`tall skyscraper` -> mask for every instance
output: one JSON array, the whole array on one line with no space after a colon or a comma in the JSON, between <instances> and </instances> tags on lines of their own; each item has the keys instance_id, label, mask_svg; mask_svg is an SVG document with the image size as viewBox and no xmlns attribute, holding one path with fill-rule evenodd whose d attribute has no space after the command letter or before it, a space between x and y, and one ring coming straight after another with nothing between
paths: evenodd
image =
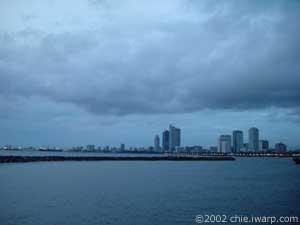
<instances>
[{"instance_id":1,"label":"tall skyscraper","mask_svg":"<svg viewBox=\"0 0 300 225\"><path fill-rule=\"evenodd\" d=\"M226 153L232 152L231 151L231 135L221 135L219 138L219 152Z\"/></svg>"},{"instance_id":2,"label":"tall skyscraper","mask_svg":"<svg viewBox=\"0 0 300 225\"><path fill-rule=\"evenodd\" d=\"M248 151L255 152L259 151L259 130L257 128L253 127L248 130Z\"/></svg>"},{"instance_id":3,"label":"tall skyscraper","mask_svg":"<svg viewBox=\"0 0 300 225\"><path fill-rule=\"evenodd\" d=\"M259 143L259 151L268 151L269 149L269 142L266 140L260 140Z\"/></svg>"},{"instance_id":4,"label":"tall skyscraper","mask_svg":"<svg viewBox=\"0 0 300 225\"><path fill-rule=\"evenodd\" d=\"M181 133L179 128L173 127L175 126L170 125L169 128L169 140L170 146L169 146L171 151L174 151L176 147L180 147L181 142L180 137Z\"/></svg>"},{"instance_id":5,"label":"tall skyscraper","mask_svg":"<svg viewBox=\"0 0 300 225\"><path fill-rule=\"evenodd\" d=\"M239 152L240 152L243 147L243 132L239 130L235 130L234 132L233 130L233 151L234 153Z\"/></svg>"},{"instance_id":6,"label":"tall skyscraper","mask_svg":"<svg viewBox=\"0 0 300 225\"><path fill-rule=\"evenodd\" d=\"M159 135L156 135L154 139L154 150L159 151L160 149L160 140Z\"/></svg>"},{"instance_id":7,"label":"tall skyscraper","mask_svg":"<svg viewBox=\"0 0 300 225\"><path fill-rule=\"evenodd\" d=\"M169 132L170 131L166 130L162 133L162 148L164 151L168 151L169 149L169 145L170 147L169 142Z\"/></svg>"}]
</instances>

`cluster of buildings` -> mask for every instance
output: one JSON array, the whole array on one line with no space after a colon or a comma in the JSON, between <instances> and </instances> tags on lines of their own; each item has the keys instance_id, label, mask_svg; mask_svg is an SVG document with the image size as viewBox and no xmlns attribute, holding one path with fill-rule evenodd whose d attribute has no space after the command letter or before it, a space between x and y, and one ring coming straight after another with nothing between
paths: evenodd
<instances>
[{"instance_id":1,"label":"cluster of buildings","mask_svg":"<svg viewBox=\"0 0 300 225\"><path fill-rule=\"evenodd\" d=\"M157 151L161 151L159 150L166 151L175 151L181 144L181 130L170 124L169 129L164 130L162 134L162 146L160 146L160 140L159 135L156 135L154 139L154 150Z\"/></svg>"},{"instance_id":2,"label":"cluster of buildings","mask_svg":"<svg viewBox=\"0 0 300 225\"><path fill-rule=\"evenodd\" d=\"M229 153L252 152L268 152L270 151L278 153L285 153L287 150L287 146L281 142L276 144L274 149L270 149L268 140L260 140L259 135L259 129L254 127L253 127L248 130L248 142L244 142L244 136L243 131L239 130L233 130L232 135L228 134L220 135L218 142L218 146L211 146L208 151L212 152ZM169 129L164 130L162 133L162 143L160 146L160 139L159 135L155 135L154 140L154 146L153 150L156 151L205 151L205 149L202 149L202 146L181 147L181 130L170 124Z\"/></svg>"},{"instance_id":3,"label":"cluster of buildings","mask_svg":"<svg viewBox=\"0 0 300 225\"><path fill-rule=\"evenodd\" d=\"M96 146L92 144L86 145L86 147L81 146L75 147L74 147L69 151L86 152L122 152L126 151L125 146L126 145L122 143L121 142L120 147L112 147L108 146L100 147L101 146L96 147Z\"/></svg>"},{"instance_id":4,"label":"cluster of buildings","mask_svg":"<svg viewBox=\"0 0 300 225\"><path fill-rule=\"evenodd\" d=\"M243 131L239 130L234 130L231 135L222 135L219 137L218 146L218 151L223 153L227 153L234 152L232 153L247 152L267 152L271 150L269 144L268 140L260 140L259 137L259 129L254 127L253 127L248 130L248 143L244 143L244 138ZM287 151L287 146L284 144L280 142L280 143L275 144L275 149L271 149L274 151L278 153L283 153Z\"/></svg>"}]
</instances>

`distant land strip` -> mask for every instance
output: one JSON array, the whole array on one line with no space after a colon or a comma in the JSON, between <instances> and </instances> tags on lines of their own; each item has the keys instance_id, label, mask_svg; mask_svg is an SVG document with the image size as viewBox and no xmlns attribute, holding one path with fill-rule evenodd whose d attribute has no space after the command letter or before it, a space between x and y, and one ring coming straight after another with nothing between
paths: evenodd
<instances>
[{"instance_id":1,"label":"distant land strip","mask_svg":"<svg viewBox=\"0 0 300 225\"><path fill-rule=\"evenodd\" d=\"M155 156L151 157L143 156L131 156L133 157L127 156L103 156L99 157L95 156L90 156L86 157L82 156L76 156L72 157L68 156L0 156L0 163L8 163L29 162L52 161L231 161L236 159L230 156L209 156L205 157L175 156Z\"/></svg>"}]
</instances>

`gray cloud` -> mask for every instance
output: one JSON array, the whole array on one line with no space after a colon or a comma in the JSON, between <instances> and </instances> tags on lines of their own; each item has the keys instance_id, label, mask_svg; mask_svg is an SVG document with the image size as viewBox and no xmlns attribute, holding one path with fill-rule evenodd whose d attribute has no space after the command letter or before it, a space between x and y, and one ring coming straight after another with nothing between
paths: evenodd
<instances>
[{"instance_id":1,"label":"gray cloud","mask_svg":"<svg viewBox=\"0 0 300 225\"><path fill-rule=\"evenodd\" d=\"M175 1L174 6L168 0L160 8L158 4L141 2L132 7L132 1L120 5L106 2L96 4L101 10L93 28L83 26L81 29L53 31L45 31L30 27L14 32L2 32L0 36L0 96L41 96L56 102L69 103L73 104L95 114L114 114L118 115L195 112L205 109L223 109L242 110L273 107L287 108L299 113L300 97L300 33L297 23L300 19L300 4L296 1L255 1L239 3L228 1L221 2ZM29 20L36 20L37 16Z\"/></svg>"}]
</instances>

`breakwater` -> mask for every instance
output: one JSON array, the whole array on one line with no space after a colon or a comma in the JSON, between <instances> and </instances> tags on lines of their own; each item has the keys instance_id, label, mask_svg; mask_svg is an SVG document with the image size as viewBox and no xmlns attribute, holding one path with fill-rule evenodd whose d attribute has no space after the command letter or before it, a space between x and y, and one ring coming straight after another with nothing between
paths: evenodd
<instances>
[{"instance_id":1,"label":"breakwater","mask_svg":"<svg viewBox=\"0 0 300 225\"><path fill-rule=\"evenodd\" d=\"M52 161L231 161L236 159L230 156L215 156L199 157L177 156L154 156L150 157L144 156L143 157L139 156L99 156L101 157L95 156L0 156L0 163L8 163L29 162Z\"/></svg>"},{"instance_id":2,"label":"breakwater","mask_svg":"<svg viewBox=\"0 0 300 225\"><path fill-rule=\"evenodd\" d=\"M298 156L299 157L294 157L293 160L296 164L300 164L300 157Z\"/></svg>"}]
</instances>

